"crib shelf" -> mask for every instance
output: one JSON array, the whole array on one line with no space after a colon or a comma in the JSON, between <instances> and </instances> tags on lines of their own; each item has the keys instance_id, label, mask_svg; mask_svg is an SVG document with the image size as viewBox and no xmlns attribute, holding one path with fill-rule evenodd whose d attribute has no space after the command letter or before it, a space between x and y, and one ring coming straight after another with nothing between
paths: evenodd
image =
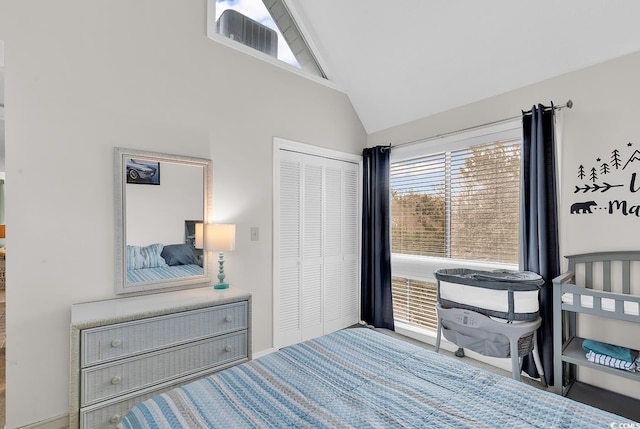
<instances>
[{"instance_id":1,"label":"crib shelf","mask_svg":"<svg viewBox=\"0 0 640 429\"><path fill-rule=\"evenodd\" d=\"M640 381L640 373L627 371L620 369L609 367L603 365L590 362L586 357L586 353L582 347L582 342L585 338L577 337L573 337L564 344L562 355L562 361L568 363L591 368L608 373L633 380Z\"/></svg>"}]
</instances>

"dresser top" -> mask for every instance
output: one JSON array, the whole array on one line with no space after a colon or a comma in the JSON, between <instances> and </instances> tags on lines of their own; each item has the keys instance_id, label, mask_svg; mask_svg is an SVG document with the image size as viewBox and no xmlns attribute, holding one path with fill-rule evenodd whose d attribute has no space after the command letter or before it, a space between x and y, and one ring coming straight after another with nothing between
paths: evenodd
<instances>
[{"instance_id":1,"label":"dresser top","mask_svg":"<svg viewBox=\"0 0 640 429\"><path fill-rule=\"evenodd\" d=\"M73 304L72 309L71 322L72 326L78 329L82 329L144 318L185 311L249 299L251 294L233 287L222 290L215 290L210 286L206 287L120 298L85 303Z\"/></svg>"}]
</instances>

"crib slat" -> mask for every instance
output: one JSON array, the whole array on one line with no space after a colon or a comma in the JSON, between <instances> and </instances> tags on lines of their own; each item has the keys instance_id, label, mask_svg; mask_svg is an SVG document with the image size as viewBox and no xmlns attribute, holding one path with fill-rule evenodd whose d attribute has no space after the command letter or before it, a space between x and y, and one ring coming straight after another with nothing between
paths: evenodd
<instances>
[{"instance_id":1,"label":"crib slat","mask_svg":"<svg viewBox=\"0 0 640 429\"><path fill-rule=\"evenodd\" d=\"M609 261L603 261L603 290L607 292L611 292L611 262Z\"/></svg>"},{"instance_id":2,"label":"crib slat","mask_svg":"<svg viewBox=\"0 0 640 429\"><path fill-rule=\"evenodd\" d=\"M585 265L585 287L591 289L593 288L593 263L591 262L586 262Z\"/></svg>"},{"instance_id":3,"label":"crib slat","mask_svg":"<svg viewBox=\"0 0 640 429\"><path fill-rule=\"evenodd\" d=\"M622 261L623 269L623 293L626 294L630 294L630 261L628 260L624 260L626 261Z\"/></svg>"}]
</instances>

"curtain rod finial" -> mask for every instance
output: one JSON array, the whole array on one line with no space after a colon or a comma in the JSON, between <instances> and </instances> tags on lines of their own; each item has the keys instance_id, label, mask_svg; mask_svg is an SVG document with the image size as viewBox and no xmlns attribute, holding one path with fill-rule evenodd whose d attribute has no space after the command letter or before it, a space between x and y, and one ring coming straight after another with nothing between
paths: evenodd
<instances>
[{"instance_id":1,"label":"curtain rod finial","mask_svg":"<svg viewBox=\"0 0 640 429\"><path fill-rule=\"evenodd\" d=\"M566 105L570 110L573 106L573 101L570 99L566 102Z\"/></svg>"}]
</instances>

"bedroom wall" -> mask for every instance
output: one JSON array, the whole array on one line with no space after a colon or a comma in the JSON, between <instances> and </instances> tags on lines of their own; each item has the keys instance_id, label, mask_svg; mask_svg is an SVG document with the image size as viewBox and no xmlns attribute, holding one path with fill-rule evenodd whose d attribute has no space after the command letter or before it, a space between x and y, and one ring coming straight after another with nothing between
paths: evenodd
<instances>
[{"instance_id":1,"label":"bedroom wall","mask_svg":"<svg viewBox=\"0 0 640 429\"><path fill-rule=\"evenodd\" d=\"M640 52L561 76L536 84L368 136L368 146L411 141L519 115L521 110L527 110L537 103L549 104L552 99L557 104L563 104L570 98L575 104L572 110L564 109L558 115L560 186L559 208L560 212L560 255L567 255L597 251L637 250L640 239L640 217L635 213L624 215L620 209L608 214L608 201L613 198L628 201L628 212L632 205L640 205L640 194L630 190L631 173L640 171L640 165L636 163L607 177L611 184L625 185L610 191L605 195L591 194L587 196L575 195L575 186L588 182L577 180L578 166L583 164L588 168L595 164L597 158L608 159L613 149L620 149L627 159L632 152L630 147L640 148L640 106L636 97L640 92ZM580 334L630 347L638 344L638 327L630 323L599 319L593 319L581 324ZM621 378L583 369L578 375L585 380L639 399L637 384ZM604 210L594 210L593 214L570 214L572 203L595 199Z\"/></svg>"},{"instance_id":2,"label":"bedroom wall","mask_svg":"<svg viewBox=\"0 0 640 429\"><path fill-rule=\"evenodd\" d=\"M154 243L171 244L185 243L185 220L203 220L203 168L191 166L160 162L161 178L159 185L137 184L129 183L125 184L126 202L127 245L146 246Z\"/></svg>"},{"instance_id":3,"label":"bedroom wall","mask_svg":"<svg viewBox=\"0 0 640 429\"><path fill-rule=\"evenodd\" d=\"M272 142L274 136L357 154L366 144L366 134L346 95L206 38L206 0L117 0L97 2L60 0L0 2L0 40L5 40L7 173L7 222L10 226L7 262L7 428L14 428L68 413L69 324L71 303L114 298L114 231L113 148L117 146L213 159L214 220L237 223L237 250L226 255L227 280L253 294L253 352L268 350L272 345ZM249 227L259 227L260 241L250 241Z\"/></svg>"}]
</instances>

